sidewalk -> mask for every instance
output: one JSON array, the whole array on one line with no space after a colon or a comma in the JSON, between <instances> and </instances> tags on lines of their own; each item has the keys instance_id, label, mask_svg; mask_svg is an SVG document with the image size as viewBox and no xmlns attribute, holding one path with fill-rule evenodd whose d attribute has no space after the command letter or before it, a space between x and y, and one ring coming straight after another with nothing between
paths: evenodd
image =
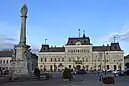
<instances>
[{"instance_id":1,"label":"sidewalk","mask_svg":"<svg viewBox=\"0 0 129 86\"><path fill-rule=\"evenodd\" d=\"M73 83L66 84L58 85L55 86L129 86L129 84L128 83L116 82L116 84L104 84L98 81L92 81L86 80L88 81L84 81Z\"/></svg>"},{"instance_id":2,"label":"sidewalk","mask_svg":"<svg viewBox=\"0 0 129 86\"><path fill-rule=\"evenodd\" d=\"M4 82L9 80L10 75L6 75L2 77L0 77L0 84L2 84Z\"/></svg>"}]
</instances>

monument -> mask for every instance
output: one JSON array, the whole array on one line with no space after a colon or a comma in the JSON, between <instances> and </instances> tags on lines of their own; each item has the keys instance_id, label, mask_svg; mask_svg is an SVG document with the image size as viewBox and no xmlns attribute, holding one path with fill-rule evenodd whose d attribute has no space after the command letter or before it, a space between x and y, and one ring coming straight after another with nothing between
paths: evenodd
<instances>
[{"instance_id":1,"label":"monument","mask_svg":"<svg viewBox=\"0 0 129 86\"><path fill-rule=\"evenodd\" d=\"M13 77L18 77L26 75L29 75L32 71L32 67L31 63L32 65L31 61L30 50L30 46L26 44L26 21L28 9L26 5L24 4L21 9L21 29L20 36L20 40L18 44L14 46L14 52L12 60L12 71Z\"/></svg>"}]
</instances>

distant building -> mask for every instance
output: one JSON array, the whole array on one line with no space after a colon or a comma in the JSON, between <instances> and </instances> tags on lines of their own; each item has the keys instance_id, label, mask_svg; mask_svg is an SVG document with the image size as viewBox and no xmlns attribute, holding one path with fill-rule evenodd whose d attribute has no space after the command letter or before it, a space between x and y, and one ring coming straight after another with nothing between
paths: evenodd
<instances>
[{"instance_id":1,"label":"distant building","mask_svg":"<svg viewBox=\"0 0 129 86\"><path fill-rule=\"evenodd\" d=\"M128 55L124 57L124 61L126 63L124 64L129 63L129 55Z\"/></svg>"},{"instance_id":2,"label":"distant building","mask_svg":"<svg viewBox=\"0 0 129 86\"><path fill-rule=\"evenodd\" d=\"M32 66L32 70L33 70L38 67L38 56L36 54L32 53L31 54Z\"/></svg>"},{"instance_id":3,"label":"distant building","mask_svg":"<svg viewBox=\"0 0 129 86\"><path fill-rule=\"evenodd\" d=\"M11 67L12 55L13 51L11 50L3 50L5 51L0 51L0 67L1 69L5 69L9 70Z\"/></svg>"},{"instance_id":4,"label":"distant building","mask_svg":"<svg viewBox=\"0 0 129 86\"><path fill-rule=\"evenodd\" d=\"M4 51L0 51L0 68L3 69L11 69L12 66L11 65L12 58L13 52L13 50L2 50ZM32 68L33 69L37 67L38 67L38 56L36 54L32 53L31 54Z\"/></svg>"},{"instance_id":5,"label":"distant building","mask_svg":"<svg viewBox=\"0 0 129 86\"><path fill-rule=\"evenodd\" d=\"M120 69L124 70L124 53L122 49L120 47L119 43L114 42L109 45L104 46L93 46L90 41L90 38L85 36L85 34L83 34L83 37L72 38L68 38L67 44L63 47L50 47L49 45L43 44L42 45L39 53L38 54L38 67L43 70L46 70L51 71L55 70L55 71L64 69L65 67L69 68L78 69L83 68L88 70L92 69L96 70L100 69L109 70L116 70Z\"/></svg>"}]
</instances>

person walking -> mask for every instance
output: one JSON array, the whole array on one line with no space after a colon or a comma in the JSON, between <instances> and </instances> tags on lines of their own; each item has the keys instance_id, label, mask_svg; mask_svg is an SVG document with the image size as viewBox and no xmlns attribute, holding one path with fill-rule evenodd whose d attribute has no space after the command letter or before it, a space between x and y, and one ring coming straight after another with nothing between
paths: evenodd
<instances>
[{"instance_id":1,"label":"person walking","mask_svg":"<svg viewBox=\"0 0 129 86\"><path fill-rule=\"evenodd\" d=\"M37 80L40 80L40 72L39 68L35 68L34 72L34 76L35 75Z\"/></svg>"},{"instance_id":2,"label":"person walking","mask_svg":"<svg viewBox=\"0 0 129 86\"><path fill-rule=\"evenodd\" d=\"M99 81L102 81L103 76L103 72L101 71L99 71L98 78L99 76Z\"/></svg>"}]
</instances>

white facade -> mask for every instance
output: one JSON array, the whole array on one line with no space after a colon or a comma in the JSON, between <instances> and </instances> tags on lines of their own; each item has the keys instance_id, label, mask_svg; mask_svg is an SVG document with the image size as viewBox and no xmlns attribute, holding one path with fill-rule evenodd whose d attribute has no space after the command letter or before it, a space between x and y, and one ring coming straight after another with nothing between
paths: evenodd
<instances>
[{"instance_id":1,"label":"white facade","mask_svg":"<svg viewBox=\"0 0 129 86\"><path fill-rule=\"evenodd\" d=\"M0 57L0 68L8 70L12 67L11 66L12 57Z\"/></svg>"},{"instance_id":2,"label":"white facade","mask_svg":"<svg viewBox=\"0 0 129 86\"><path fill-rule=\"evenodd\" d=\"M126 56L125 56L124 60L125 64L128 63L129 63L129 55L128 55Z\"/></svg>"},{"instance_id":3,"label":"white facade","mask_svg":"<svg viewBox=\"0 0 129 86\"><path fill-rule=\"evenodd\" d=\"M93 45L81 45L81 43L77 43L74 45L67 45L63 48L65 48L65 52L39 52L38 57L38 67L43 70L44 68L49 71L52 70L57 69L55 70L61 69L59 70L66 68L64 67L70 68L74 68L79 67L84 68L90 70L90 69L94 69L96 70L102 68L100 69L115 70L121 69L124 70L124 53L121 49L121 51L93 51Z\"/></svg>"}]
</instances>

